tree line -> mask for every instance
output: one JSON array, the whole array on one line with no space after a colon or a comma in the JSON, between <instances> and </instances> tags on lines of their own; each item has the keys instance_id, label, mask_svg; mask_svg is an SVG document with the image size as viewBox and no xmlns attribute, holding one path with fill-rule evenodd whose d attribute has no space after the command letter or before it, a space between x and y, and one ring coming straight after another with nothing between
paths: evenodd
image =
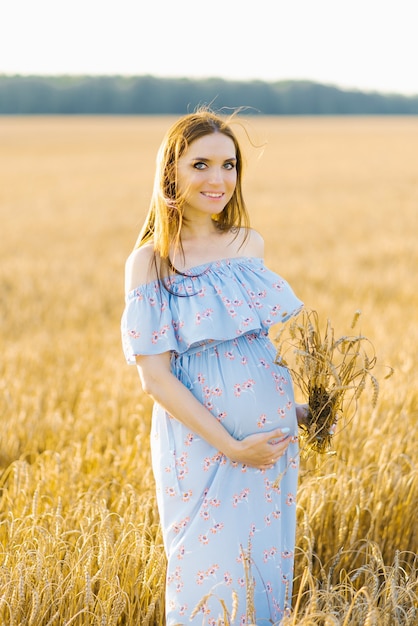
<instances>
[{"instance_id":1,"label":"tree line","mask_svg":"<svg viewBox=\"0 0 418 626\"><path fill-rule=\"evenodd\" d=\"M0 76L0 115L58 114L133 115L182 114L193 111L199 105L211 105L214 109L246 107L246 114L257 113L266 115L418 115L418 95L410 96L343 89L336 86L307 81L287 81L269 82L257 80L247 81L235 81L216 78L200 79L178 78L160 78L149 75L132 77L116 76Z\"/></svg>"}]
</instances>

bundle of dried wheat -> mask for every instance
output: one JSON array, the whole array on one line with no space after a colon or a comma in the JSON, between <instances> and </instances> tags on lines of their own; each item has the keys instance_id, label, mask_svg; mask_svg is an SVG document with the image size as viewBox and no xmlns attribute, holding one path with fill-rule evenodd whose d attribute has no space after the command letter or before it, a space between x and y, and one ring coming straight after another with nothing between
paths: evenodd
<instances>
[{"instance_id":1,"label":"bundle of dried wheat","mask_svg":"<svg viewBox=\"0 0 418 626\"><path fill-rule=\"evenodd\" d=\"M280 332L278 339L279 345L276 362L285 366L291 371L294 380L307 400L309 407L305 422L301 424L302 432L302 449L306 452L312 451L322 453L329 450L337 421L342 416L352 416L356 409L358 399L369 381L373 391L371 402L375 407L379 391L379 385L376 378L371 372L376 363L376 357L372 343L363 335L342 336L336 340L330 321L326 322L325 329L321 331L318 315L316 311L305 310ZM361 314L357 310L350 329L355 327ZM290 351L292 363L286 362Z\"/></svg>"}]
</instances>

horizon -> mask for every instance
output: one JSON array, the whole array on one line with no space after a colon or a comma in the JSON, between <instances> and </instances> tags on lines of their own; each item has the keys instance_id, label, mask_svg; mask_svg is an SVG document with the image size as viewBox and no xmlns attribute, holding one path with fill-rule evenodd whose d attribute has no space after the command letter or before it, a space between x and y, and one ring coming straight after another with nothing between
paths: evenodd
<instances>
[{"instance_id":1,"label":"horizon","mask_svg":"<svg viewBox=\"0 0 418 626\"><path fill-rule=\"evenodd\" d=\"M112 78L133 79L146 77L150 77L159 80L185 80L201 82L213 80L218 80L226 82L245 83L251 83L258 82L270 84L285 83L306 83L319 85L334 88L346 92L356 92L385 95L390 96L401 96L407 98L411 98L418 97L418 91L410 93L406 93L399 91L378 89L374 88L364 88L356 86L348 86L332 82L328 82L316 80L309 78L288 78L270 79L248 78L228 78L220 75L200 76L172 75L161 75L146 73L141 74L119 73L46 73L0 72L0 78L75 78Z\"/></svg>"},{"instance_id":2,"label":"horizon","mask_svg":"<svg viewBox=\"0 0 418 626\"><path fill-rule=\"evenodd\" d=\"M332 84L342 89L413 95L418 94L418 80L412 61L418 57L418 40L414 28L418 20L418 7L415 0L356 0L316 0L296 0L292 2L262 0L256 8L246 5L238 7L216 0L197 12L193 0L160 0L154 3L141 3L135 0L62 0L58 3L54 0L20 0L2 7L2 37L0 41L0 75L79 75L102 76L113 75L169 77L186 77L197 80L216 77L232 81L251 81L276 82L284 80L306 80L322 84Z\"/></svg>"}]
</instances>

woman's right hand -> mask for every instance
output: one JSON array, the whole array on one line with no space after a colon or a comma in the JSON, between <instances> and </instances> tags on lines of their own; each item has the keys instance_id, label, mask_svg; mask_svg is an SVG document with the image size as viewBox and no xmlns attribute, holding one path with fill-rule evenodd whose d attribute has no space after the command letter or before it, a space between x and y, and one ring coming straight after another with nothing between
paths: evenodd
<instances>
[{"instance_id":1,"label":"woman's right hand","mask_svg":"<svg viewBox=\"0 0 418 626\"><path fill-rule=\"evenodd\" d=\"M281 429L279 428L272 431L254 434L250 435L239 441L234 445L234 450L228 455L231 460L240 463L263 470L272 468L286 451L291 439L287 428Z\"/></svg>"}]
</instances>

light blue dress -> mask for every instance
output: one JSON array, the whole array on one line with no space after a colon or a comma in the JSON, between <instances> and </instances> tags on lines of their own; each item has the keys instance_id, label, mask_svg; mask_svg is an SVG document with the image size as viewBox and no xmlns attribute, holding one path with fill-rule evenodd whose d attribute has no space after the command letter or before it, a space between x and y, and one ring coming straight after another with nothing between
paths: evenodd
<instances>
[{"instance_id":1,"label":"light blue dress","mask_svg":"<svg viewBox=\"0 0 418 626\"><path fill-rule=\"evenodd\" d=\"M138 287L127 294L122 321L123 348L128 363L135 364L135 355L150 355L170 351L172 372L235 438L241 439L250 434L285 426L290 429L291 442L286 453L272 469L263 471L231 461L155 404L152 417L151 448L159 511L168 563L166 587L166 625L189 624L196 605L202 603L191 623L216 625L226 609L232 614L233 597L239 602L234 624L247 625L252 616L247 607L254 605L257 624L278 623L290 605L293 574L298 463L297 424L292 383L287 369L274 363L276 351L268 336L269 327L286 320L300 310L302 304L285 281L265 266L261 258L235 257L205 264L170 278L167 291L157 280Z\"/></svg>"}]
</instances>

